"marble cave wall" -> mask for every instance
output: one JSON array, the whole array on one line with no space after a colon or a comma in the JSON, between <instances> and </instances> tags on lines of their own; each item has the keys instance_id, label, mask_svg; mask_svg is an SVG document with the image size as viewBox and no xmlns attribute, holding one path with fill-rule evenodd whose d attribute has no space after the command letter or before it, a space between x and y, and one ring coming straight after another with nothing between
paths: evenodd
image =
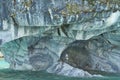
<instances>
[{"instance_id":1,"label":"marble cave wall","mask_svg":"<svg viewBox=\"0 0 120 80\"><path fill-rule=\"evenodd\" d=\"M10 63L10 68L17 70L45 70L54 71L52 67L53 67L55 63L61 62L65 62L71 66L85 70L96 70L110 72L120 72L120 37L120 1L118 0L111 0L103 2L101 1L103 0L93 0L95 1L85 0L1 0L0 7L0 38L1 50L4 55L6 61ZM105 3L109 3L109 7L107 4ZM80 57L82 56L86 58L84 58ZM61 70L63 69L62 67Z\"/></svg>"}]
</instances>

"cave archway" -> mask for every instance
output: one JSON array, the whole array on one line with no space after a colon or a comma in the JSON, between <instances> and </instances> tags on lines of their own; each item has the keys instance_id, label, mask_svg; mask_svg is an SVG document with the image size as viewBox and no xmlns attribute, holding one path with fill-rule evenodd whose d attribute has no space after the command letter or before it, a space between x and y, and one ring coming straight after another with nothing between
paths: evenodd
<instances>
[{"instance_id":1,"label":"cave archway","mask_svg":"<svg viewBox=\"0 0 120 80\"><path fill-rule=\"evenodd\" d=\"M90 54L90 53L87 49L86 47L88 42L87 40L77 40L71 43L65 48L61 54L60 59L60 61L67 63L72 66L77 68L84 69L85 69L85 70L90 68L91 66L91 59L92 61Z\"/></svg>"}]
</instances>

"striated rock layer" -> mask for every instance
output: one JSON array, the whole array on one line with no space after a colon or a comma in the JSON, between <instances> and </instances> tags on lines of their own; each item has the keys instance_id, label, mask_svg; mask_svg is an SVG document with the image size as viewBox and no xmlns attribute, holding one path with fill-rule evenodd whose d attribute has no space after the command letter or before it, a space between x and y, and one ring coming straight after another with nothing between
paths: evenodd
<instances>
[{"instance_id":1,"label":"striated rock layer","mask_svg":"<svg viewBox=\"0 0 120 80\"><path fill-rule=\"evenodd\" d=\"M120 36L120 1L118 0L1 0L0 7L0 40L1 50L5 57L6 61L10 63L10 68L17 70L45 70L51 73L53 73L70 76L77 76L81 77L86 76L95 76L85 71L94 70L119 73L120 71Z\"/></svg>"}]
</instances>

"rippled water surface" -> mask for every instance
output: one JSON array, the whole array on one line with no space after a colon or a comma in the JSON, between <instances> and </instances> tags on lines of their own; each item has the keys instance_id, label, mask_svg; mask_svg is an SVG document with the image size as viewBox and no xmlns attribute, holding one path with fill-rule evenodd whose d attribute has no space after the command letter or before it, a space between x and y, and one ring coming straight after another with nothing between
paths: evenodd
<instances>
[{"instance_id":1,"label":"rippled water surface","mask_svg":"<svg viewBox=\"0 0 120 80\"><path fill-rule=\"evenodd\" d=\"M67 77L53 74L47 73L43 71L16 71L8 69L6 68L9 66L8 63L7 64L4 60L0 60L0 66L3 66L1 67L0 68L0 80L120 80L120 74L114 74L110 73L98 72L101 73L103 76L104 74L104 77L98 78L76 78L72 77L71 79L71 77Z\"/></svg>"}]
</instances>

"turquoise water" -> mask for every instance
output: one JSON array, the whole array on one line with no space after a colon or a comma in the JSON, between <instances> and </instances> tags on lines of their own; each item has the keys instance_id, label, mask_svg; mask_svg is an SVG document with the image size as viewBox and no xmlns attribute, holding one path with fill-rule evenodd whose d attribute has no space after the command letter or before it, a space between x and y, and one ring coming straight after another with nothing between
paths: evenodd
<instances>
[{"instance_id":1,"label":"turquoise water","mask_svg":"<svg viewBox=\"0 0 120 80\"><path fill-rule=\"evenodd\" d=\"M2 66L2 68L0 70L0 80L120 80L120 74L114 74L110 73L98 72L105 76L106 77L96 78L81 78L67 77L54 74L47 73L44 71L16 71L5 68L9 66L8 63L7 64L4 60L0 60L0 66ZM3 66L4 64L4 68Z\"/></svg>"},{"instance_id":2,"label":"turquoise water","mask_svg":"<svg viewBox=\"0 0 120 80\"><path fill-rule=\"evenodd\" d=\"M0 58L0 69L9 68L9 64L6 62L5 61L3 58Z\"/></svg>"}]
</instances>

